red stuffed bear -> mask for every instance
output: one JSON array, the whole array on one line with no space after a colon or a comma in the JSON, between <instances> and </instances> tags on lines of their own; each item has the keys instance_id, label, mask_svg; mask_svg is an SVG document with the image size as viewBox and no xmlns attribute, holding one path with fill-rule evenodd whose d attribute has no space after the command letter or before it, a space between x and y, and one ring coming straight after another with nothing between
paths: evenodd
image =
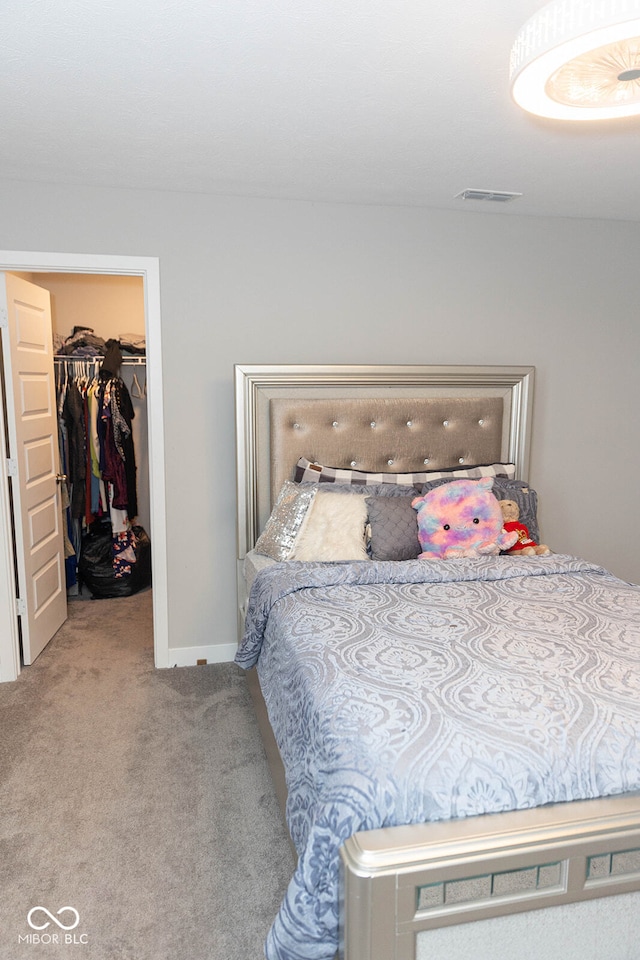
<instances>
[{"instance_id":1,"label":"red stuffed bear","mask_svg":"<svg viewBox=\"0 0 640 960\"><path fill-rule=\"evenodd\" d=\"M527 526L519 521L519 508L517 502L510 500L499 501L503 516L505 531L510 532L515 531L518 535L518 541L506 552L510 554L547 556L551 553L549 546L542 544L538 544L531 538Z\"/></svg>"}]
</instances>

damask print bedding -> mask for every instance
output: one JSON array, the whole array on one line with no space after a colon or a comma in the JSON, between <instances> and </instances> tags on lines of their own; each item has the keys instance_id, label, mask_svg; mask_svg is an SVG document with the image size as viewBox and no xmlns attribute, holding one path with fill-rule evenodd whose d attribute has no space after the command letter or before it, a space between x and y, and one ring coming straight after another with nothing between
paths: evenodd
<instances>
[{"instance_id":1,"label":"damask print bedding","mask_svg":"<svg viewBox=\"0 0 640 960\"><path fill-rule=\"evenodd\" d=\"M251 591L244 639L235 661L247 669L256 664L271 722L285 767L288 789L287 820L300 860L264 949L268 960L332 960L338 945L338 848L358 830L468 816L619 793L640 788L640 587L622 582L603 569L575 558L556 555L545 558L502 557L437 561L314 563L279 563L258 574Z\"/></svg>"}]
</instances>

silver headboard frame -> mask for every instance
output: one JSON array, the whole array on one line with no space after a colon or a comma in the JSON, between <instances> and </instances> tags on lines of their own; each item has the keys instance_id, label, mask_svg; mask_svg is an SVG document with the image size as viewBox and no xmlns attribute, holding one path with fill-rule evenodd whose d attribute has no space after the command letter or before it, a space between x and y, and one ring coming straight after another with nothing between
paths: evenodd
<instances>
[{"instance_id":1,"label":"silver headboard frame","mask_svg":"<svg viewBox=\"0 0 640 960\"><path fill-rule=\"evenodd\" d=\"M447 399L452 401L452 420L461 399L502 398L499 445L501 461L515 463L517 477L528 480L533 398L534 368L530 366L340 365L237 364L235 369L237 461L237 543L239 561L252 548L265 524L282 477L282 463L276 466L277 474L272 475L271 400L295 402L281 404L289 416L298 400L307 411L309 400L332 400L331 409L352 413L355 405L359 409L358 418L352 417L352 443L357 444L356 419L361 430L369 414L351 401L370 399L376 412L385 401L432 401L441 425L447 421ZM310 447L317 446L308 430L300 430L300 447L295 453L290 436L285 448L292 453L291 471L299 457L316 458ZM427 468L417 461L412 466L407 458L394 472L458 466L458 460L444 461L446 454ZM350 433L341 437L342 448L347 450ZM431 439L424 433L425 450ZM332 466L345 466L349 464L327 462ZM404 405L397 404L402 419ZM417 448L414 434L411 450Z\"/></svg>"}]
</instances>

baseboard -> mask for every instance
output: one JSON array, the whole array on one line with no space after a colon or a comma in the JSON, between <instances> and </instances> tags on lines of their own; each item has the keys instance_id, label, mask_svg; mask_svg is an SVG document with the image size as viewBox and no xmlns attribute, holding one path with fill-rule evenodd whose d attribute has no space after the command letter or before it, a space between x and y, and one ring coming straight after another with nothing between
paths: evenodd
<instances>
[{"instance_id":1,"label":"baseboard","mask_svg":"<svg viewBox=\"0 0 640 960\"><path fill-rule=\"evenodd\" d=\"M207 664L229 662L233 661L238 648L236 643L229 643L225 644L174 648L169 648L168 667L197 666L199 661L205 661Z\"/></svg>"}]
</instances>

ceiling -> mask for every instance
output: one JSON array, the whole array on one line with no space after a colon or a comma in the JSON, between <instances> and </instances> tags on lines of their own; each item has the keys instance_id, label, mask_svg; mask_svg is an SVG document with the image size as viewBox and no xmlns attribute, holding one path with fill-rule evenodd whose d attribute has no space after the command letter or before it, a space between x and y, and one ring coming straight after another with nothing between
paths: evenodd
<instances>
[{"instance_id":1,"label":"ceiling","mask_svg":"<svg viewBox=\"0 0 640 960\"><path fill-rule=\"evenodd\" d=\"M514 106L508 88L509 52L518 29L544 0L297 0L3 0L0 51L0 178L276 198L432 207L503 214L640 220L640 119L569 124L533 118ZM465 188L520 192L523 196L507 204L453 199Z\"/></svg>"}]
</instances>

